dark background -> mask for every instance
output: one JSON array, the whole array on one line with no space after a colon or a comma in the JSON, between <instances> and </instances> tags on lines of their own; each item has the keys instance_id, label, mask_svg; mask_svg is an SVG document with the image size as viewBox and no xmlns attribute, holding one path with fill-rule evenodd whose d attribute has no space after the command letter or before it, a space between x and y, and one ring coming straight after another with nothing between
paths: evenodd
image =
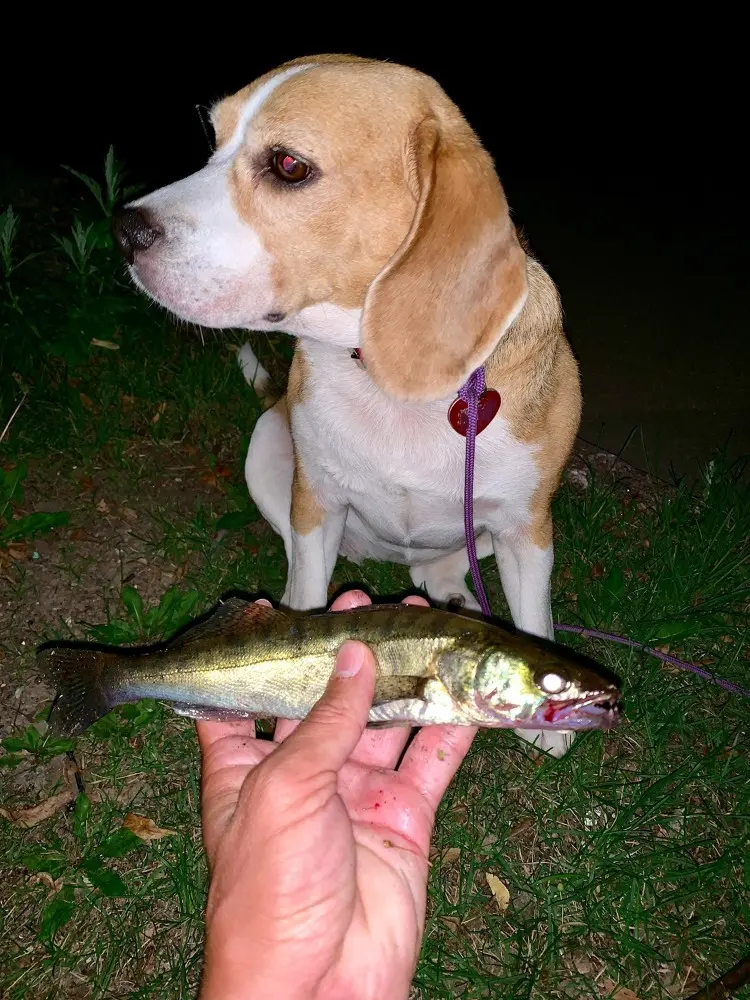
<instances>
[{"instance_id":1,"label":"dark background","mask_svg":"<svg viewBox=\"0 0 750 1000\"><path fill-rule=\"evenodd\" d=\"M208 105L286 59L321 52L340 51L403 62L433 75L462 109L494 157L517 221L561 289L567 329L583 370L585 409L582 436L645 467L694 475L713 449L729 441L731 454L750 454L748 413L747 202L746 116L741 56L733 48L739 24L675 21L658 34L652 22L610 7L612 22L552 23L542 10L530 11L528 24L514 26L496 12L496 24L475 10L453 27L433 8L424 8L410 41L401 22L375 29L366 23L377 11L357 11L362 27L296 30L298 10L281 6L237 14L223 7L157 33L151 25L126 25L104 35L70 26L18 29L20 61L2 83L6 97L2 152L14 173L52 173L61 162L98 174L110 142L135 179L155 187L197 169L209 154L195 104Z\"/></svg>"}]
</instances>

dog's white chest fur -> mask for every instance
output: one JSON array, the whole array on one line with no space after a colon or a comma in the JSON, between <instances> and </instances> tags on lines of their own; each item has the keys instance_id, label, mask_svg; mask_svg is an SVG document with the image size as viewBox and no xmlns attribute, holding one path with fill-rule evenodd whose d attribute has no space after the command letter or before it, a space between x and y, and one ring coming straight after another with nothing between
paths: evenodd
<instances>
[{"instance_id":1,"label":"dog's white chest fur","mask_svg":"<svg viewBox=\"0 0 750 1000\"><path fill-rule=\"evenodd\" d=\"M412 563L464 546L464 492L466 439L454 430L447 419L451 400L414 404L402 403L389 399L375 386L363 368L340 349L307 344L304 352L310 371L304 400L292 409L293 432L311 486L323 504L339 503L349 509L344 551L353 558L368 556ZM476 530L509 531L526 524L530 500L539 479L532 448L515 439L502 416L502 410L477 439L474 493L474 517Z\"/></svg>"}]
</instances>

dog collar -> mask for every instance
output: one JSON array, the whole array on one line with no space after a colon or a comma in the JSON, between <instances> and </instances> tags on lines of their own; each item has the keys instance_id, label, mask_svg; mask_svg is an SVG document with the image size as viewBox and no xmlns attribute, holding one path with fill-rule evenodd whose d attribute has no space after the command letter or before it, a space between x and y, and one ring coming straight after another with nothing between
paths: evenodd
<instances>
[{"instance_id":1,"label":"dog collar","mask_svg":"<svg viewBox=\"0 0 750 1000\"><path fill-rule=\"evenodd\" d=\"M453 429L462 436L466 436L469 424L468 415L469 398L474 391L477 401L477 413L476 434L479 435L491 422L498 413L501 403L501 397L497 390L485 388L484 375L484 369L480 368L472 374L467 382L459 391L457 397L451 404L448 411L448 419ZM353 348L350 357L364 367L360 348ZM478 379L481 372L481 383Z\"/></svg>"}]
</instances>

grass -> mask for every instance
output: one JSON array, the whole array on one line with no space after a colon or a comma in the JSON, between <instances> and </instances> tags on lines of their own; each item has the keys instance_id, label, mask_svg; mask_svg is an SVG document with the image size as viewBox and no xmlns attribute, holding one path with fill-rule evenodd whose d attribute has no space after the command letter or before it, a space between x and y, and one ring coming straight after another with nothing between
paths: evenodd
<instances>
[{"instance_id":1,"label":"grass","mask_svg":"<svg viewBox=\"0 0 750 1000\"><path fill-rule=\"evenodd\" d=\"M165 636L232 588L281 596L285 572L283 548L248 500L241 471L246 443L259 410L222 338L178 328L130 289L108 241L106 218L124 185L113 158L99 189L73 176L16 186L13 213L0 219L0 253L6 290L0 308L0 431L21 402L0 447L0 582L2 706L1 805L38 801L62 785L66 744L48 740L42 720L47 692L36 684L30 651L42 639L75 635L122 643ZM427 929L414 989L419 997L607 997L626 987L641 997L682 997L734 964L746 950L750 920L750 786L746 703L708 683L621 647L561 635L561 641L586 649L622 676L628 723L616 733L582 735L564 760L536 760L512 733L482 733L440 808L435 836ZM74 744L86 787L70 807L27 831L0 819L0 995L20 997L192 997L200 968L206 875L198 822L199 761L193 727L153 703L116 711ZM737 470L716 459L693 490L682 484L644 500L630 499L614 482L591 476L584 490L566 483L556 502L555 617L664 646L747 686L750 531L750 498ZM374 595L395 595L410 585L401 568L371 563L360 569L340 561L331 589L363 580ZM264 338L255 345L269 367L282 378L290 344ZM145 842L122 828L131 811L174 833ZM493 608L507 616L494 567L483 567ZM492 898L486 874L498 876L510 892L507 909Z\"/></svg>"}]
</instances>

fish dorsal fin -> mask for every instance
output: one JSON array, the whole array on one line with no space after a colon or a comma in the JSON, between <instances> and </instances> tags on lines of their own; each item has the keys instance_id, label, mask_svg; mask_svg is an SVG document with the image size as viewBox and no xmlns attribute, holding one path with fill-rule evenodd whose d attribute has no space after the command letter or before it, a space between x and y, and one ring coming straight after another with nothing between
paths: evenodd
<instances>
[{"instance_id":1,"label":"fish dorsal fin","mask_svg":"<svg viewBox=\"0 0 750 1000\"><path fill-rule=\"evenodd\" d=\"M169 648L178 649L200 641L221 639L226 641L231 638L238 639L245 638L263 629L283 621L291 621L289 616L271 607L244 600L240 598L233 597L222 602L210 617L192 627L169 643Z\"/></svg>"}]
</instances>

